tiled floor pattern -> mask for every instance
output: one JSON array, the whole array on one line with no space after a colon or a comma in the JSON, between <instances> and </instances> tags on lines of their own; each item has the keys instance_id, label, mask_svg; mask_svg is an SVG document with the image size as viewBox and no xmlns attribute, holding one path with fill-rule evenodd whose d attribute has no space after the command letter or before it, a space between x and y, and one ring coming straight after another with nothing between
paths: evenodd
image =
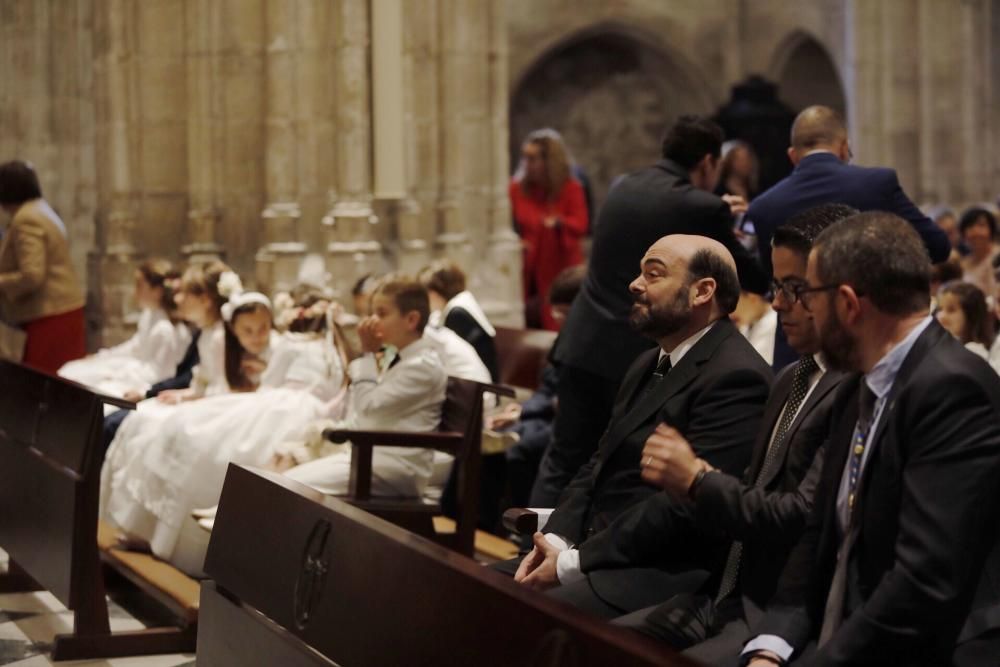
<instances>
[{"instance_id":1,"label":"tiled floor pattern","mask_svg":"<svg viewBox=\"0 0 1000 667\"><path fill-rule=\"evenodd\" d=\"M14 667L47 667L54 665L61 667L195 667L194 655L170 655L119 658L104 660L65 661L54 663L48 658L52 641L55 635L72 631L72 613L48 592L0 594L0 665ZM114 602L110 602L110 623L113 631L141 629L144 625ZM7 556L0 550L0 573L7 571Z\"/></svg>"}]
</instances>

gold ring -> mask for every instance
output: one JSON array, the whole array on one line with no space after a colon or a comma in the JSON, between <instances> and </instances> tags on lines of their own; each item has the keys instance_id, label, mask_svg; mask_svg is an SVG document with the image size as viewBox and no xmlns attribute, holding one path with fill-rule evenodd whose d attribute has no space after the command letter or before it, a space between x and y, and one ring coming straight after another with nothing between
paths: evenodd
<instances>
[{"instance_id":1,"label":"gold ring","mask_svg":"<svg viewBox=\"0 0 1000 667\"><path fill-rule=\"evenodd\" d=\"M648 456L644 465L644 467L649 467L647 466L651 465L653 458L652 456Z\"/></svg>"}]
</instances>

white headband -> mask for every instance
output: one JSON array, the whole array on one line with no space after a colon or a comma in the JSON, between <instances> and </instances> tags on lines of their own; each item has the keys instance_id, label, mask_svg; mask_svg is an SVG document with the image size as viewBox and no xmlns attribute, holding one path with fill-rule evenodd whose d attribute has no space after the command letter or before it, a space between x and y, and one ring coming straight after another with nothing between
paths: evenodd
<instances>
[{"instance_id":1,"label":"white headband","mask_svg":"<svg viewBox=\"0 0 1000 667\"><path fill-rule=\"evenodd\" d=\"M234 296L226 303L221 306L221 314L225 322L231 323L234 312L241 307L252 304L259 304L264 306L270 311L272 308L270 300L264 294L257 292L245 292Z\"/></svg>"}]
</instances>

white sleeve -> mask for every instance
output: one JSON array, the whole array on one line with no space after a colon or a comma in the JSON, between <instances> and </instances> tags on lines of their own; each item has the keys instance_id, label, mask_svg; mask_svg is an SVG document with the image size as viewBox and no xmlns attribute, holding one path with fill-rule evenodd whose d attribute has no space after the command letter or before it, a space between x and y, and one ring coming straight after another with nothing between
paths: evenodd
<instances>
[{"instance_id":1,"label":"white sleeve","mask_svg":"<svg viewBox=\"0 0 1000 667\"><path fill-rule=\"evenodd\" d=\"M784 639L775 635L759 635L746 644L740 656L745 656L751 653L759 651L769 651L774 653L787 663L791 657L794 651L793 647L787 643ZM741 665L745 662L741 660Z\"/></svg>"},{"instance_id":2,"label":"white sleeve","mask_svg":"<svg viewBox=\"0 0 1000 667\"><path fill-rule=\"evenodd\" d=\"M421 359L416 363L401 363L379 381L374 355L367 354L351 363L350 369L353 409L356 414L388 424L392 423L401 406L407 406L425 401L429 389L441 384L444 372L440 365Z\"/></svg>"}]
</instances>

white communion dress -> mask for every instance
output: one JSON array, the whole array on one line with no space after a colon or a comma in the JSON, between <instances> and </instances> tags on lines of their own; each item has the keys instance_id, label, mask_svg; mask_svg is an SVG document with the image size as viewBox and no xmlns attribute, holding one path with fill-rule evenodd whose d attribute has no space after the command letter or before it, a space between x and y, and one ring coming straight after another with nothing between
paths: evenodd
<instances>
[{"instance_id":1,"label":"white communion dress","mask_svg":"<svg viewBox=\"0 0 1000 667\"><path fill-rule=\"evenodd\" d=\"M124 422L107 455L102 477L102 515L132 537L148 540L155 555L192 574L200 575L208 537L191 516L192 510L217 504L229 462L260 466L272 459L276 446L288 440L302 440L309 425L319 419L340 417L346 397L345 372L340 356L328 339L309 334L284 334L273 338L267 365L257 392L218 394L169 409L154 428L126 429L132 416Z\"/></svg>"},{"instance_id":2,"label":"white communion dress","mask_svg":"<svg viewBox=\"0 0 1000 667\"><path fill-rule=\"evenodd\" d=\"M140 315L136 332L130 339L116 346L103 349L91 356L66 363L58 372L60 376L85 385L101 393L120 397L129 391L144 393L152 384L173 376L177 366L191 341L191 334L185 324L171 321L163 309L144 309Z\"/></svg>"}]
</instances>

